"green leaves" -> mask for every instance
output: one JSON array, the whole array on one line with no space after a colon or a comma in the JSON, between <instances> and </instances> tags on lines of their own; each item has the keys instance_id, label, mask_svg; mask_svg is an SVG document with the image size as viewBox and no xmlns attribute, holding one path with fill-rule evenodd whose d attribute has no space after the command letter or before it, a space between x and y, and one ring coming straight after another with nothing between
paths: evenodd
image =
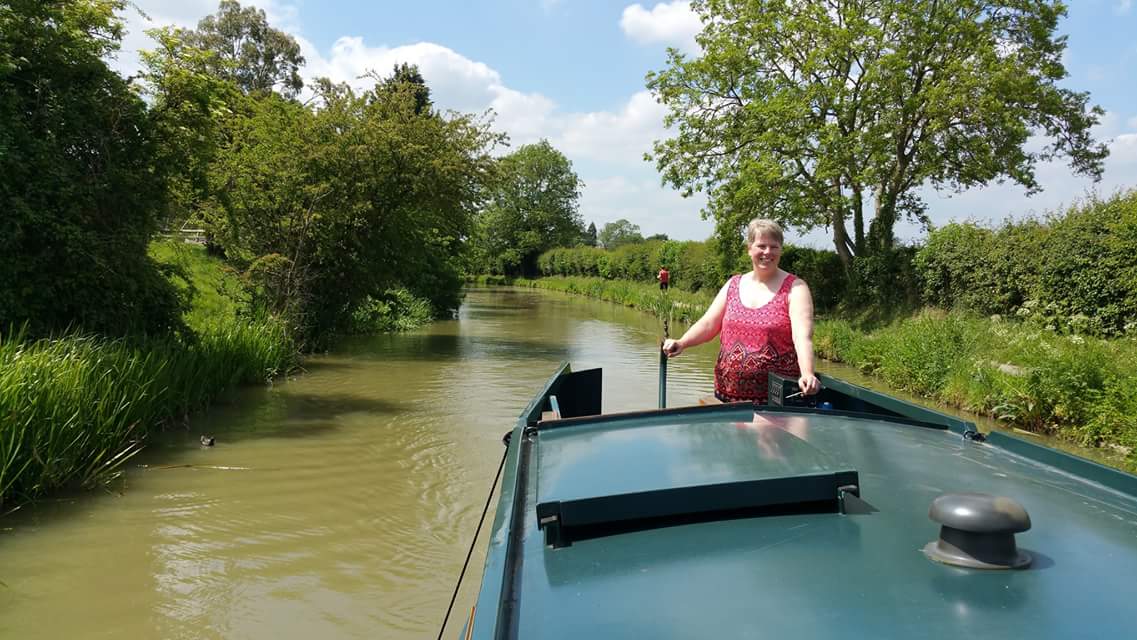
<instances>
[{"instance_id":1,"label":"green leaves","mask_svg":"<svg viewBox=\"0 0 1137 640\"><path fill-rule=\"evenodd\" d=\"M479 270L510 275L537 273L537 255L554 247L575 245L581 242L585 231L578 210L581 182L573 170L569 160L546 141L523 146L498 161L488 206L481 212L473 241L476 261L480 263Z\"/></svg>"},{"instance_id":2,"label":"green leaves","mask_svg":"<svg viewBox=\"0 0 1137 640\"><path fill-rule=\"evenodd\" d=\"M269 26L264 11L254 7L243 7L234 0L221 0L217 13L200 20L196 30L184 31L187 43L194 48L215 54L204 59L211 75L231 81L247 93L278 91L284 97L295 97L303 86L298 70L305 62L298 43L290 35Z\"/></svg>"},{"instance_id":3,"label":"green leaves","mask_svg":"<svg viewBox=\"0 0 1137 640\"><path fill-rule=\"evenodd\" d=\"M146 244L164 210L167 193L163 165L145 103L102 60L117 47L121 26L112 13L124 3L105 0L42 1L23 0L6 3L0 12L0 60L5 61L0 95L0 210L4 210L0 235L0 326L25 323L33 336L76 327L114 335L180 330L181 301L146 254Z\"/></svg>"},{"instance_id":4,"label":"green leaves","mask_svg":"<svg viewBox=\"0 0 1137 640\"><path fill-rule=\"evenodd\" d=\"M224 144L210 170L212 195L205 210L209 226L228 257L247 269L261 303L286 317L295 330L310 341L324 340L333 332L362 326L351 317L399 287L428 300L437 314L457 306L461 284L458 265L462 239L470 235L473 213L481 204L493 162L488 151L499 139L482 120L458 114L443 116L421 108L421 93L394 77L359 95L348 87L321 80L317 86L321 101L317 110L272 94L241 97Z\"/></svg>"},{"instance_id":5,"label":"green leaves","mask_svg":"<svg viewBox=\"0 0 1137 640\"><path fill-rule=\"evenodd\" d=\"M924 207L914 191L925 184L948 189L963 189L1006 178L1034 190L1034 169L1039 161L1068 157L1075 171L1097 178L1106 150L1089 135L1102 111L1088 105L1088 95L1056 86L1066 74L1060 59L1066 42L1054 32L1065 5L1054 1L913 0L905 2L850 0L807 4L788 0L697 0L691 4L705 25L698 38L703 54L691 60L672 50L666 69L648 75L647 86L669 110L667 121L675 136L656 142L652 156L666 181L684 192L706 191L723 247L734 245L748 219L761 215L804 230L826 225L833 230L836 250L848 266L854 256L890 251L895 221L906 216L922 221ZM1027 149L1026 141L1037 133L1051 141L1041 150Z\"/></svg>"}]
</instances>

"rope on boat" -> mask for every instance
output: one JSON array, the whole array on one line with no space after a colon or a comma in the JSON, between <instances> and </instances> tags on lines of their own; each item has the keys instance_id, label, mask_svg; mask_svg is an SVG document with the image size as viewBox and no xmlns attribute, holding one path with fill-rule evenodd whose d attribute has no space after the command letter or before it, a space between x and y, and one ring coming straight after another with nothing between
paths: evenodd
<instances>
[{"instance_id":1,"label":"rope on boat","mask_svg":"<svg viewBox=\"0 0 1137 640\"><path fill-rule=\"evenodd\" d=\"M508 454L508 439L503 439L506 446L492 484L472 541L453 592L438 635L438 640L442 640L446 626L474 549L499 480Z\"/></svg>"},{"instance_id":2,"label":"rope on boat","mask_svg":"<svg viewBox=\"0 0 1137 640\"><path fill-rule=\"evenodd\" d=\"M663 319L663 338L660 342L659 357L659 371L658 408L662 409L666 407L666 388L667 366L668 356L663 350L663 344L669 337L669 323L668 319Z\"/></svg>"}]
</instances>

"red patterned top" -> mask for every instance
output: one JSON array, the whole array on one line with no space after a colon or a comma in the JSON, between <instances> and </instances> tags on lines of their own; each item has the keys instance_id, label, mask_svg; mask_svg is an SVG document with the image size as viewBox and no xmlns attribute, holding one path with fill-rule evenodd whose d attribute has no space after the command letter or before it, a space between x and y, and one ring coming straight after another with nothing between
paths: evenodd
<instances>
[{"instance_id":1,"label":"red patterned top","mask_svg":"<svg viewBox=\"0 0 1137 640\"><path fill-rule=\"evenodd\" d=\"M735 275L730 279L726 305L720 333L721 347L715 367L715 397L726 402L749 400L761 405L767 402L768 387L767 372L772 371L795 379L801 375L793 343L788 298L795 276L789 273L775 295L767 304L757 308L749 308L742 303L739 292L741 275Z\"/></svg>"}]
</instances>

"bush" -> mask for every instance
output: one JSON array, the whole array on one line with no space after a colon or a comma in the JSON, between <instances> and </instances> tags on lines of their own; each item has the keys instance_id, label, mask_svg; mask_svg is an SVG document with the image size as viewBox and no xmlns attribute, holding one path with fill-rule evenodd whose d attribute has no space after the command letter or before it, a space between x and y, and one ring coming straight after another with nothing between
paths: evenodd
<instances>
[{"instance_id":1,"label":"bush","mask_svg":"<svg viewBox=\"0 0 1137 640\"><path fill-rule=\"evenodd\" d=\"M724 271L714 242L668 241L653 240L640 243L625 244L611 251L591 247L559 248L548 251L539 256L537 263L541 276L575 276L625 280L654 284L660 266L667 267L670 272L671 288L694 292L706 291L715 294L732 273L750 270L750 264L744 251L739 253L738 267L729 273ZM845 271L837 255L833 252L787 245L783 258L783 267L805 279L813 288L815 306L822 311L829 310L846 297L847 289Z\"/></svg>"},{"instance_id":2,"label":"bush","mask_svg":"<svg viewBox=\"0 0 1137 640\"><path fill-rule=\"evenodd\" d=\"M1094 200L1041 220L1009 221L993 231L973 224L951 224L932 232L915 260L925 302L946 308L958 308L986 314L1014 315L1061 333L1110 336L1123 335L1137 314L1137 190L1102 200Z\"/></svg>"}]
</instances>

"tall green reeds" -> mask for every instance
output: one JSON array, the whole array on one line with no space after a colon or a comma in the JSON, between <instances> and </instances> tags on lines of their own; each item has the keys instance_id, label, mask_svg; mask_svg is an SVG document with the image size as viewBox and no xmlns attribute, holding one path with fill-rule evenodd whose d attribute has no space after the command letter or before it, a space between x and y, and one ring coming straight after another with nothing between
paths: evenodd
<instances>
[{"instance_id":1,"label":"tall green reeds","mask_svg":"<svg viewBox=\"0 0 1137 640\"><path fill-rule=\"evenodd\" d=\"M1126 467L1137 471L1137 365L1137 338L1108 339L1076 335L1061 335L1023 323L990 320L957 313L928 311L866 333L844 320L827 320L817 323L814 342L820 357L852 365L881 378L891 386L989 416L1028 431L1057 435L1086 446L1105 446L1127 454Z\"/></svg>"},{"instance_id":2,"label":"tall green reeds","mask_svg":"<svg viewBox=\"0 0 1137 640\"><path fill-rule=\"evenodd\" d=\"M19 330L0 336L0 510L57 489L98 485L116 476L122 464L139 450L147 431L203 406L220 392L239 384L266 380L289 367L295 352L284 328L275 321L220 320L204 330L194 340L158 339L112 340L83 336L30 340Z\"/></svg>"}]
</instances>

